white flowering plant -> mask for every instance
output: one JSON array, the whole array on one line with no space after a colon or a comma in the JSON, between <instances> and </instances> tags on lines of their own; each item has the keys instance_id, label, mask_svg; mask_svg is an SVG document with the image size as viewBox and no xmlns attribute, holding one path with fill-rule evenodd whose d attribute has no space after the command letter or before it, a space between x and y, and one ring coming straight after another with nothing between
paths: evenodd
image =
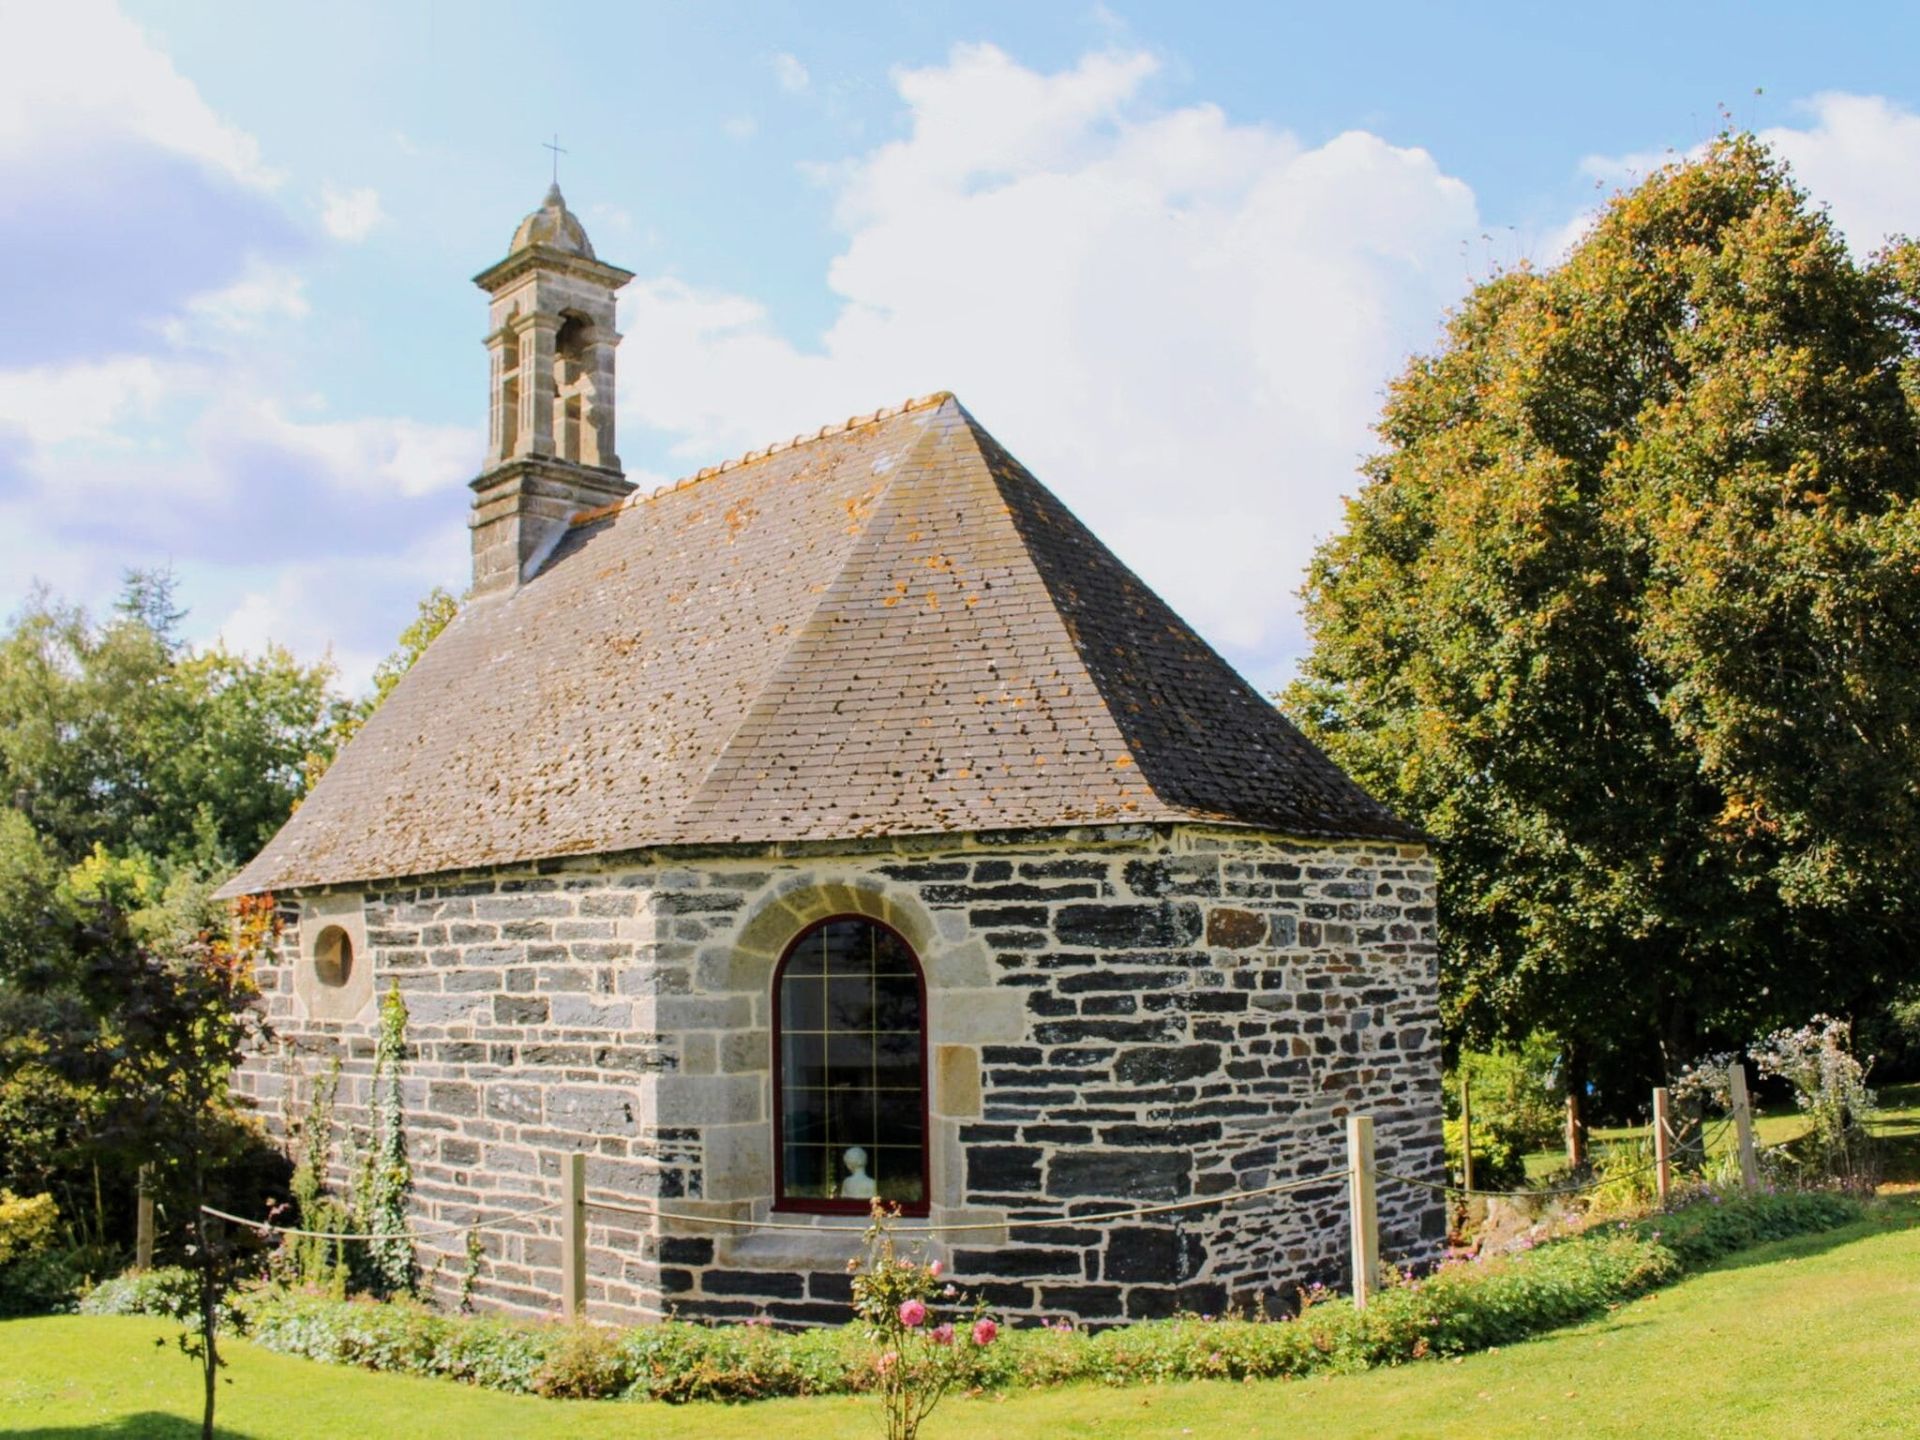
<instances>
[{"instance_id":1,"label":"white flowering plant","mask_svg":"<svg viewBox=\"0 0 1920 1440\"><path fill-rule=\"evenodd\" d=\"M1806 1158L1824 1177L1850 1184L1870 1182L1872 1155L1864 1122L1873 1114L1877 1100L1865 1081L1872 1062L1854 1054L1850 1022L1825 1014L1813 1016L1804 1026L1776 1029L1750 1045L1746 1055L1760 1077L1781 1079L1791 1087L1796 1105L1812 1122L1812 1155ZM1729 1068L1741 1060L1737 1051L1706 1055L1685 1067L1669 1089L1678 1103L1732 1108ZM1776 1169L1778 1157L1762 1156L1764 1168Z\"/></svg>"},{"instance_id":2,"label":"white flowering plant","mask_svg":"<svg viewBox=\"0 0 1920 1440\"><path fill-rule=\"evenodd\" d=\"M1810 1117L1818 1161L1827 1177L1849 1183L1865 1183L1871 1179L1871 1148L1864 1124L1876 1109L1876 1099L1866 1080L1871 1061L1863 1061L1853 1052L1851 1023L1829 1015L1815 1015L1805 1026L1779 1029L1762 1038L1749 1052L1760 1074L1785 1080L1793 1089L1796 1105Z\"/></svg>"}]
</instances>

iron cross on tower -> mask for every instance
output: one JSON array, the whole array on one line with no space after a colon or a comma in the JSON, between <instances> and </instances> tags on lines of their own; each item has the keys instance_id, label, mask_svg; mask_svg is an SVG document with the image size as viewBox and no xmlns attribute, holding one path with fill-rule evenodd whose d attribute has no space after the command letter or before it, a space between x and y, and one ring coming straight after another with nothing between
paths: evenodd
<instances>
[{"instance_id":1,"label":"iron cross on tower","mask_svg":"<svg viewBox=\"0 0 1920 1440\"><path fill-rule=\"evenodd\" d=\"M558 137L557 131L551 143L542 141L542 148L548 148L552 153L552 183L557 186L557 171L559 155L570 153L558 145Z\"/></svg>"}]
</instances>

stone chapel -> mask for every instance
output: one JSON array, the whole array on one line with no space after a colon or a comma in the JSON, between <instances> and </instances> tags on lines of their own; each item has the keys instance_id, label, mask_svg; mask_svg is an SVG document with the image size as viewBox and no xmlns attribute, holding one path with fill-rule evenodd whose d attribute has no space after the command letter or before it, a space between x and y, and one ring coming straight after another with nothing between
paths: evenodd
<instances>
[{"instance_id":1,"label":"stone chapel","mask_svg":"<svg viewBox=\"0 0 1920 1440\"><path fill-rule=\"evenodd\" d=\"M859 415L637 494L615 447L615 296L631 274L599 259L556 185L476 283L489 295L489 449L471 489L472 587L463 608L226 895L272 893L287 923L262 979L276 1040L240 1077L269 1123L287 1124L337 1059L340 1120L364 1125L379 996L397 985L410 1013L402 1090L419 1228L459 1227L555 1201L566 1152L585 1152L588 1196L654 1207L676 1219L591 1212L587 1310L595 1315L846 1320L848 1234L876 1194L925 1224L975 1227L932 1240L957 1279L1002 1312L1104 1322L1291 1298L1295 1285L1342 1275L1348 1244L1342 1127L1350 1112L1375 1116L1382 1168L1438 1177L1441 1159L1433 864L1422 837L1358 788L1117 559L949 393ZM550 1212L486 1232L477 1298L494 1308L551 1313L560 1295L558 1223ZM1380 1190L1383 1254L1400 1261L1432 1258L1444 1228L1438 1196L1393 1185ZM1324 1187L1116 1222L1032 1225L1323 1176ZM421 1269L451 1290L466 1248L457 1233L424 1244ZM781 1222L782 1229L716 1228L698 1218Z\"/></svg>"}]
</instances>

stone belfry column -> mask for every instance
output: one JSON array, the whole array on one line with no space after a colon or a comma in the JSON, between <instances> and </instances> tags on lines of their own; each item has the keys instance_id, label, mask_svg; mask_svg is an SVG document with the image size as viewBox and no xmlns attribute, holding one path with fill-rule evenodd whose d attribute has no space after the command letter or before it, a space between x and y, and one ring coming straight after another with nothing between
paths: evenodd
<instances>
[{"instance_id":1,"label":"stone belfry column","mask_svg":"<svg viewBox=\"0 0 1920 1440\"><path fill-rule=\"evenodd\" d=\"M558 315L536 312L519 319L522 359L521 417L520 430L522 441L518 454L550 457L556 455L553 420L555 338L562 322Z\"/></svg>"},{"instance_id":2,"label":"stone belfry column","mask_svg":"<svg viewBox=\"0 0 1920 1440\"><path fill-rule=\"evenodd\" d=\"M541 207L521 221L506 258L474 278L490 298L489 449L483 472L470 484L475 496L471 519L474 595L512 591L533 578L578 513L620 500L634 489L621 472L615 444L614 405L615 295L632 273L598 260L577 217L568 210L556 183ZM561 331L578 338L588 382L581 389L583 435L572 454L563 453L554 417L561 402L555 380Z\"/></svg>"},{"instance_id":3,"label":"stone belfry column","mask_svg":"<svg viewBox=\"0 0 1920 1440\"><path fill-rule=\"evenodd\" d=\"M615 350L621 338L617 333L596 333L587 349L587 366L591 381L591 402L587 412L587 440L594 462L611 469L620 469L620 462L615 445Z\"/></svg>"}]
</instances>

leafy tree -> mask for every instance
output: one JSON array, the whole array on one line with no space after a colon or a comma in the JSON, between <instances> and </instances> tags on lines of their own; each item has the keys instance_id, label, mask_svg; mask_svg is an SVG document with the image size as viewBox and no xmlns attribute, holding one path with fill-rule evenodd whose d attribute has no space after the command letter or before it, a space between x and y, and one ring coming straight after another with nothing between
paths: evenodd
<instances>
[{"instance_id":1,"label":"leafy tree","mask_svg":"<svg viewBox=\"0 0 1920 1440\"><path fill-rule=\"evenodd\" d=\"M331 696L332 668L302 665L281 648L253 658L217 649L191 653L180 638L169 576L134 573L111 616L97 624L82 610L38 592L0 639L0 801L25 815L43 840L71 864L99 845L214 868L231 866L265 845L304 789L304 759L324 743L342 707Z\"/></svg>"},{"instance_id":2,"label":"leafy tree","mask_svg":"<svg viewBox=\"0 0 1920 1440\"><path fill-rule=\"evenodd\" d=\"M69 1245L104 1261L128 1238L137 1166L151 1157L128 1129L126 1097L75 1062L127 1041L107 933L128 953L181 956L226 925L207 900L214 886L283 822L301 791L303 758L329 733L339 711L328 666L303 666L280 650L256 658L186 646L168 576L131 574L116 605L100 619L38 592L0 635L0 1183L55 1194Z\"/></svg>"},{"instance_id":3,"label":"leafy tree","mask_svg":"<svg viewBox=\"0 0 1920 1440\"><path fill-rule=\"evenodd\" d=\"M219 1174L263 1141L257 1126L232 1106L227 1086L234 1067L265 1035L254 967L277 933L277 915L271 897L251 897L236 904L230 927L169 950L142 944L122 914L104 903L95 912L81 941L89 982L86 997L98 1023L88 1043L63 1047L56 1067L70 1082L111 1098L102 1138L152 1165L160 1201L178 1217L185 1234L184 1258L197 1280L197 1322L179 1338L182 1350L198 1362L203 1378L203 1438L213 1440L217 1389L219 1308L246 1247L246 1237L232 1238L205 1207L219 1199Z\"/></svg>"},{"instance_id":4,"label":"leafy tree","mask_svg":"<svg viewBox=\"0 0 1920 1440\"><path fill-rule=\"evenodd\" d=\"M1440 847L1444 998L1455 1036L1479 1043L1547 1027L1568 1041L1562 1071L1576 1091L1596 1063L1675 1071L1711 1037L1732 1038L1824 1008L1842 1009L1911 974L1920 852L1920 250L1908 243L1861 263L1757 139L1731 133L1616 199L1562 266L1504 274L1477 288L1451 319L1440 351L1415 359L1393 387L1347 527L1318 552L1305 592L1314 648L1282 704L1354 774L1429 830Z\"/></svg>"}]
</instances>

